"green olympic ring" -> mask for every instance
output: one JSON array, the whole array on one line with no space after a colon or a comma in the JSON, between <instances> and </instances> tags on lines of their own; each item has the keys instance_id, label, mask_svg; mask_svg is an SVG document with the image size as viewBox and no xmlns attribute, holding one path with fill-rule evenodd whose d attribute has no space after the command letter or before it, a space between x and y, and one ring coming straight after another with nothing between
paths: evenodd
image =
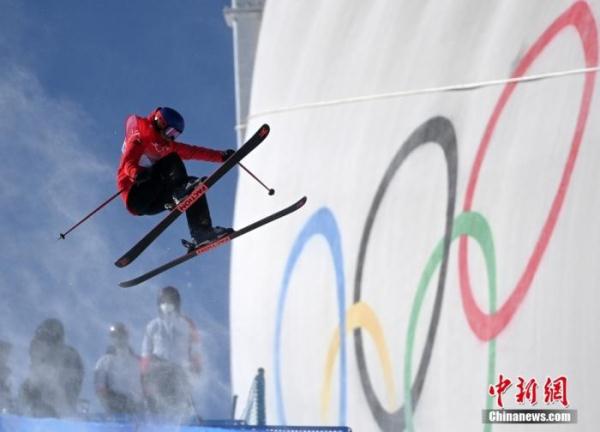
<instances>
[{"instance_id":1,"label":"green olympic ring","mask_svg":"<svg viewBox=\"0 0 600 432\"><path fill-rule=\"evenodd\" d=\"M438 243L426 265L419 282L410 316L407 334L404 364L404 383L403 387L406 407L404 411L407 430L413 431L413 424L412 401L410 396L411 392L412 372L412 356L414 345L416 328L420 312L428 285L442 260L443 256L443 238ZM489 305L490 313L494 313L496 309L496 263L493 236L489 225L482 214L475 212L466 212L461 214L455 219L451 237L451 242L463 235L470 237L477 241L483 253L488 277ZM493 382L495 370L496 348L495 338L490 340L488 352L488 382ZM492 399L487 398L486 409L492 409ZM485 424L484 431L491 431L491 424Z\"/></svg>"}]
</instances>

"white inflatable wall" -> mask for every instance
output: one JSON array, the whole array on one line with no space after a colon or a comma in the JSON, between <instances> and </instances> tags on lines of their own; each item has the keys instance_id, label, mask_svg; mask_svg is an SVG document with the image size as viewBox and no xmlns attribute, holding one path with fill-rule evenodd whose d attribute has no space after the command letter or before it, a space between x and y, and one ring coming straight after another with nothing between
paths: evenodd
<instances>
[{"instance_id":1,"label":"white inflatable wall","mask_svg":"<svg viewBox=\"0 0 600 432\"><path fill-rule=\"evenodd\" d=\"M231 287L232 383L242 400L258 367L266 368L268 421L274 424L347 424L357 431L393 430L460 431L492 430L482 423L482 409L498 407L498 400L487 392L503 375L514 383L503 396L505 408L564 408L562 401L545 403L544 384L565 377L569 408L578 410L578 424L568 430L596 430L596 390L599 384L600 274L600 96L595 72L575 73L578 69L598 67L600 1L418 1L307 0L266 2L254 73L248 133L269 122L271 135L245 162L277 192L272 198L247 175L240 173L234 222L238 228L307 194L308 202L299 212L233 242ZM567 71L562 76L522 82L496 83L447 92L438 88ZM516 401L518 377L537 380L537 403ZM547 430L548 426L529 426L527 430Z\"/></svg>"}]
</instances>

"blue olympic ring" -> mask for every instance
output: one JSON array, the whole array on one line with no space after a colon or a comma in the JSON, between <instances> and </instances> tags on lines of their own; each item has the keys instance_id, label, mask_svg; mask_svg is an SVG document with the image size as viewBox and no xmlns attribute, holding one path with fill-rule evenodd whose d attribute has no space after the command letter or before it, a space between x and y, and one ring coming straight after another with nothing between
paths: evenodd
<instances>
[{"instance_id":1,"label":"blue olympic ring","mask_svg":"<svg viewBox=\"0 0 600 432\"><path fill-rule=\"evenodd\" d=\"M340 231L334 215L328 208L324 207L316 212L307 222L294 243L286 264L283 279L281 284L276 316L274 348L275 394L279 423L283 425L287 424L283 399L281 376L281 331L283 315L288 288L292 273L301 254L308 241L315 236L321 235L327 240L333 261L336 277L339 323L339 329L346 329L345 283ZM340 390L339 411L339 424L346 425L347 397L346 373L347 369L346 352L346 342L345 331L340 331L340 349L339 386Z\"/></svg>"}]
</instances>

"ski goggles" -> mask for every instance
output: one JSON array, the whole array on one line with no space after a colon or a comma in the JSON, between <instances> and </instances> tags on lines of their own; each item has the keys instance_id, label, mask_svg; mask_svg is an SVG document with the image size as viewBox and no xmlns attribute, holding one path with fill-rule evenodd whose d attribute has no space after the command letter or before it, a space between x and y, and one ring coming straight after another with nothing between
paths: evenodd
<instances>
[{"instance_id":1,"label":"ski goggles","mask_svg":"<svg viewBox=\"0 0 600 432\"><path fill-rule=\"evenodd\" d=\"M168 127L164 130L163 134L169 139L173 140L181 134L182 133L178 130L172 127Z\"/></svg>"}]
</instances>

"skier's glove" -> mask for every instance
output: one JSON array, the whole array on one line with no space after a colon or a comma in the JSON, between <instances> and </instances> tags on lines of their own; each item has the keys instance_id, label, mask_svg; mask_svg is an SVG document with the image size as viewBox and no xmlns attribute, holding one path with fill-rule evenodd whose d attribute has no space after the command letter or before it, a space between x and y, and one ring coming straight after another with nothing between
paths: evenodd
<instances>
[{"instance_id":1,"label":"skier's glove","mask_svg":"<svg viewBox=\"0 0 600 432\"><path fill-rule=\"evenodd\" d=\"M235 152L235 150L233 149L227 149L229 150L222 151L221 154L222 158L222 162L224 162L232 156Z\"/></svg>"},{"instance_id":2,"label":"skier's glove","mask_svg":"<svg viewBox=\"0 0 600 432\"><path fill-rule=\"evenodd\" d=\"M135 184L138 185L145 183L151 179L151 173L149 169L144 169L139 171L137 175L135 180Z\"/></svg>"}]
</instances>

